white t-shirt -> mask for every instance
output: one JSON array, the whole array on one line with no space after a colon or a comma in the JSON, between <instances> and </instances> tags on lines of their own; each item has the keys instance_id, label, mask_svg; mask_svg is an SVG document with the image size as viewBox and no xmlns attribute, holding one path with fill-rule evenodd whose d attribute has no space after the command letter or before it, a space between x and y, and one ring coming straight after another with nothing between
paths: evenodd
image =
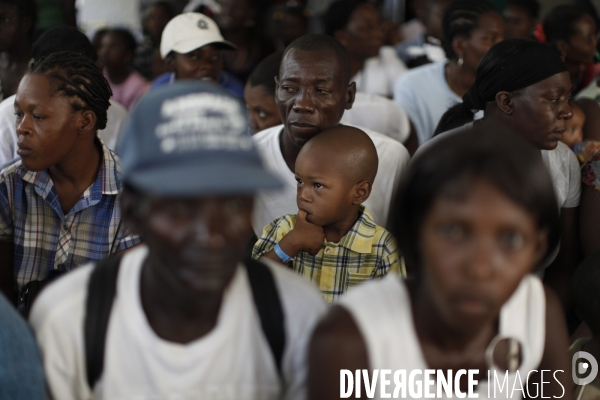
<instances>
[{"instance_id":1,"label":"white t-shirt","mask_svg":"<svg viewBox=\"0 0 600 400\"><path fill-rule=\"evenodd\" d=\"M576 157L569 147L562 142L558 142L558 146L552 150L541 150L542 159L550 174L557 199L559 209L564 208L570 208L579 206L581 191L581 175L579 163ZM414 155L412 159L416 159L439 138L460 132L467 128L472 127L472 122L461 127L453 129L435 137L426 144L420 147Z\"/></svg>"},{"instance_id":2,"label":"white t-shirt","mask_svg":"<svg viewBox=\"0 0 600 400\"><path fill-rule=\"evenodd\" d=\"M451 90L445 78L445 66L448 62L438 62L415 68L403 75L396 83L394 91L394 101L401 106L415 126L420 146L431 138L441 118L447 110L463 100ZM484 113L480 112L475 116L477 120L482 117Z\"/></svg>"},{"instance_id":3,"label":"white t-shirt","mask_svg":"<svg viewBox=\"0 0 600 400\"><path fill-rule=\"evenodd\" d=\"M392 371L403 370L411 371L428 369L415 328L409 293L404 283L397 276L389 275L381 280L367 282L347 293L338 303L350 312L360 331L367 349L370 369L387 369ZM528 275L522 281L510 298L501 308L499 322L499 336L517 339L522 347L522 363L517 370L524 386L528 372L537 368L541 362L544 351L546 333L545 329L546 301L543 285L537 276ZM498 384L495 397L490 387L491 398L505 399L509 397L516 379L516 372L508 373L508 385L501 394ZM488 399L487 381L480 381L476 391L480 399ZM495 369L499 382L503 383L506 372ZM520 399L521 391L516 391L513 399ZM377 387L375 399L380 399L380 388ZM392 383L387 392L391 393L394 389L393 378Z\"/></svg>"},{"instance_id":4,"label":"white t-shirt","mask_svg":"<svg viewBox=\"0 0 600 400\"><path fill-rule=\"evenodd\" d=\"M401 107L389 99L378 95L360 92L356 92L355 100L351 109L345 111L342 119L342 123L359 127L363 127L383 134L402 143L406 141L410 134L410 122L407 115Z\"/></svg>"},{"instance_id":5,"label":"white t-shirt","mask_svg":"<svg viewBox=\"0 0 600 400\"><path fill-rule=\"evenodd\" d=\"M253 136L254 142L267 169L278 175L283 183L283 189L275 191L262 192L256 196L253 219L253 227L256 234L260 235L264 227L275 219L284 215L297 213L298 209L296 200L297 190L297 184L294 174L288 167L282 155L279 143L279 135L283 129L283 124L262 131ZM410 158L409 154L402 144L379 133L363 128L372 140L378 153L379 164L376 178L373 185L371 195L364 204L371 213L376 223L381 226L386 227L389 208L393 194L402 174L406 167Z\"/></svg>"},{"instance_id":6,"label":"white t-shirt","mask_svg":"<svg viewBox=\"0 0 600 400\"><path fill-rule=\"evenodd\" d=\"M14 108L14 103L16 95L13 95L0 102L0 165L7 163L18 157L17 150L16 118ZM128 117L128 112L122 105L115 101L110 100L110 106L107 112L107 124L105 129L98 131L98 136L108 148L114 151L116 146L118 137Z\"/></svg>"},{"instance_id":7,"label":"white t-shirt","mask_svg":"<svg viewBox=\"0 0 600 400\"><path fill-rule=\"evenodd\" d=\"M158 399L213 399L226 400L301 399L305 398L306 356L308 341L313 328L325 308L322 296L308 281L288 270L267 260L263 261L273 272L285 316L286 345L282 362L284 381L283 387L277 372L274 358L263 333L244 266L240 265L224 295L217 323L213 330L201 338L185 345L169 342L157 336L151 327L141 305L140 286L142 264L147 255L147 248L143 245L124 254L117 282L117 295L113 304L107 333L103 374L95 386L93 396L88 387L86 377L83 327L88 280L92 269L91 265L81 267L49 286L36 301L30 319L42 352L48 387L56 400L106 399L115 400L126 399L151 400Z\"/></svg>"},{"instance_id":8,"label":"white t-shirt","mask_svg":"<svg viewBox=\"0 0 600 400\"><path fill-rule=\"evenodd\" d=\"M395 48L388 46L380 47L379 56L366 59L363 69L350 79L356 83L356 91L380 95L388 98L393 96L395 82L403 75L407 72L407 68L397 55Z\"/></svg>"}]
</instances>

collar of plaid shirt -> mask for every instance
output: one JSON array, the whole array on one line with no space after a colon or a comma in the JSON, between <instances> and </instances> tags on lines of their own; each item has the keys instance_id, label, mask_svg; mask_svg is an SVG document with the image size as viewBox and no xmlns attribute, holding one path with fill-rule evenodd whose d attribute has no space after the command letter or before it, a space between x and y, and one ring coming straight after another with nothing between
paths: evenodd
<instances>
[{"instance_id":1,"label":"collar of plaid shirt","mask_svg":"<svg viewBox=\"0 0 600 400\"><path fill-rule=\"evenodd\" d=\"M103 160L96 179L92 186L85 191L81 198L69 212L69 214L75 213L87 207L92 206L98 203L103 195L118 195L121 184L121 180L120 163L115 160L108 149L100 139L96 138L102 149L102 154ZM51 207L56 211L58 215L63 215L58 196L49 196L54 185L47 170L35 172L29 171L21 165L21 176L24 181L34 184L35 192L41 197L46 200Z\"/></svg>"},{"instance_id":2,"label":"collar of plaid shirt","mask_svg":"<svg viewBox=\"0 0 600 400\"><path fill-rule=\"evenodd\" d=\"M358 219L346 235L343 236L338 245L346 248L354 252L368 254L372 252L372 246L376 228L376 225L369 211L362 205L360 207L360 215Z\"/></svg>"}]
</instances>

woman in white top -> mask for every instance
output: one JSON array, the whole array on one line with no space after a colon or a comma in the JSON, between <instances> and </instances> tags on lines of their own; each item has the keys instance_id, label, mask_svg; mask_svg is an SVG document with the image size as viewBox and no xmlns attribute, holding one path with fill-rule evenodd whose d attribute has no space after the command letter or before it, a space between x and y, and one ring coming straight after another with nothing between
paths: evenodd
<instances>
[{"instance_id":1,"label":"woman in white top","mask_svg":"<svg viewBox=\"0 0 600 400\"><path fill-rule=\"evenodd\" d=\"M383 398L397 388L394 380L397 371L405 370L405 391L409 398L418 397L419 385L425 398L425 369L443 370L428 378L434 380L456 376L459 370L479 370L472 377L479 383L471 390L481 398L522 398L524 391L533 397L540 396L540 382L543 382L543 395L571 399L572 387L569 365L568 340L564 319L556 296L545 290L539 279L530 273L545 260L559 239L559 217L551 180L537 151L523 139L509 131L491 132L476 128L438 139L426 152L436 157L420 157L412 164L396 196L389 225L403 253L409 274L406 283L394 276L363 285L348 293L319 324L313 335L309 355L309 398L314 399L338 399L350 389L348 379L341 371L347 369L357 382L355 370L368 370L370 375L390 370L385 379L392 382L387 386L380 378L377 383L374 398ZM466 374L456 380L452 393L467 393L468 381ZM409 385L409 375L415 371L422 371L417 384ZM367 387L362 379L362 398L373 398ZM507 379L502 391L496 381L503 383ZM445 390L435 398L447 397ZM529 371L552 370L543 374Z\"/></svg>"},{"instance_id":2,"label":"woman in white top","mask_svg":"<svg viewBox=\"0 0 600 400\"><path fill-rule=\"evenodd\" d=\"M391 98L393 93L395 81L407 71L406 65L399 58L395 49L390 46L384 46L385 35L380 15L376 7L370 2L366 0L338 0L332 3L323 17L323 22L325 33L336 38L349 50L351 57L351 81L356 83L357 92L369 93Z\"/></svg>"},{"instance_id":3,"label":"woman in white top","mask_svg":"<svg viewBox=\"0 0 600 400\"><path fill-rule=\"evenodd\" d=\"M395 84L393 99L404 109L415 126L419 140L420 146L431 138L440 119L447 109L459 102L475 79L476 70L482 58L491 47L504 38L504 21L494 6L486 0L455 0L445 11L443 21L444 47L448 60L419 67L411 70L402 76Z\"/></svg>"}]
</instances>

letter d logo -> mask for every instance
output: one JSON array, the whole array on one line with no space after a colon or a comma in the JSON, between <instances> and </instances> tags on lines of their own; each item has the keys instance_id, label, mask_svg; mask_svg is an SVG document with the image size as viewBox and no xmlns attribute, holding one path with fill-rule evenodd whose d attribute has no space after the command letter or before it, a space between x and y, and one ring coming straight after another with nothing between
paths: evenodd
<instances>
[{"instance_id":1,"label":"letter d logo","mask_svg":"<svg viewBox=\"0 0 600 400\"><path fill-rule=\"evenodd\" d=\"M586 385L592 382L596 377L598 373L598 364L596 360L590 353L583 351L579 351L574 354L572 360L572 376L574 383L581 386ZM579 378L579 376L585 375L589 370L589 375L584 378ZM582 361L581 359L585 359L587 361Z\"/></svg>"}]
</instances>

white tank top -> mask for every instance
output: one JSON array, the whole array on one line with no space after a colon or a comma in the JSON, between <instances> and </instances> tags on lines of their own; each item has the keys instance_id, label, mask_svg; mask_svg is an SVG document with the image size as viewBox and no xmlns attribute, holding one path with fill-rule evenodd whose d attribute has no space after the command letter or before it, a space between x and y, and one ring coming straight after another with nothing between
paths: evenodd
<instances>
[{"instance_id":1,"label":"white tank top","mask_svg":"<svg viewBox=\"0 0 600 400\"><path fill-rule=\"evenodd\" d=\"M392 371L392 382L387 391L391 394L394 389L393 372L397 370L407 370L407 378L411 370L417 369L422 371L428 368L415 330L411 309L409 293L404 283L396 276L387 275L384 279L368 282L348 292L338 303L351 313L365 342L368 354L369 365L370 369L387 369ZM495 397L492 387L488 398L488 381L480 380L476 391L479 395L479 399L522 399L522 391L512 391L513 385L525 388L528 372L537 369L543 356L545 341L545 295L542 283L536 276L528 275L522 281L515 292L504 305L501 310L498 338L506 337L518 340L521 345L521 354L522 362L518 370L522 385L514 381L518 378L516 372L509 373L507 381L509 390L500 391L497 384ZM496 371L499 383L503 383L506 372ZM481 371L480 377L488 377L487 371ZM379 399L380 391L377 387L375 398Z\"/></svg>"}]
</instances>

